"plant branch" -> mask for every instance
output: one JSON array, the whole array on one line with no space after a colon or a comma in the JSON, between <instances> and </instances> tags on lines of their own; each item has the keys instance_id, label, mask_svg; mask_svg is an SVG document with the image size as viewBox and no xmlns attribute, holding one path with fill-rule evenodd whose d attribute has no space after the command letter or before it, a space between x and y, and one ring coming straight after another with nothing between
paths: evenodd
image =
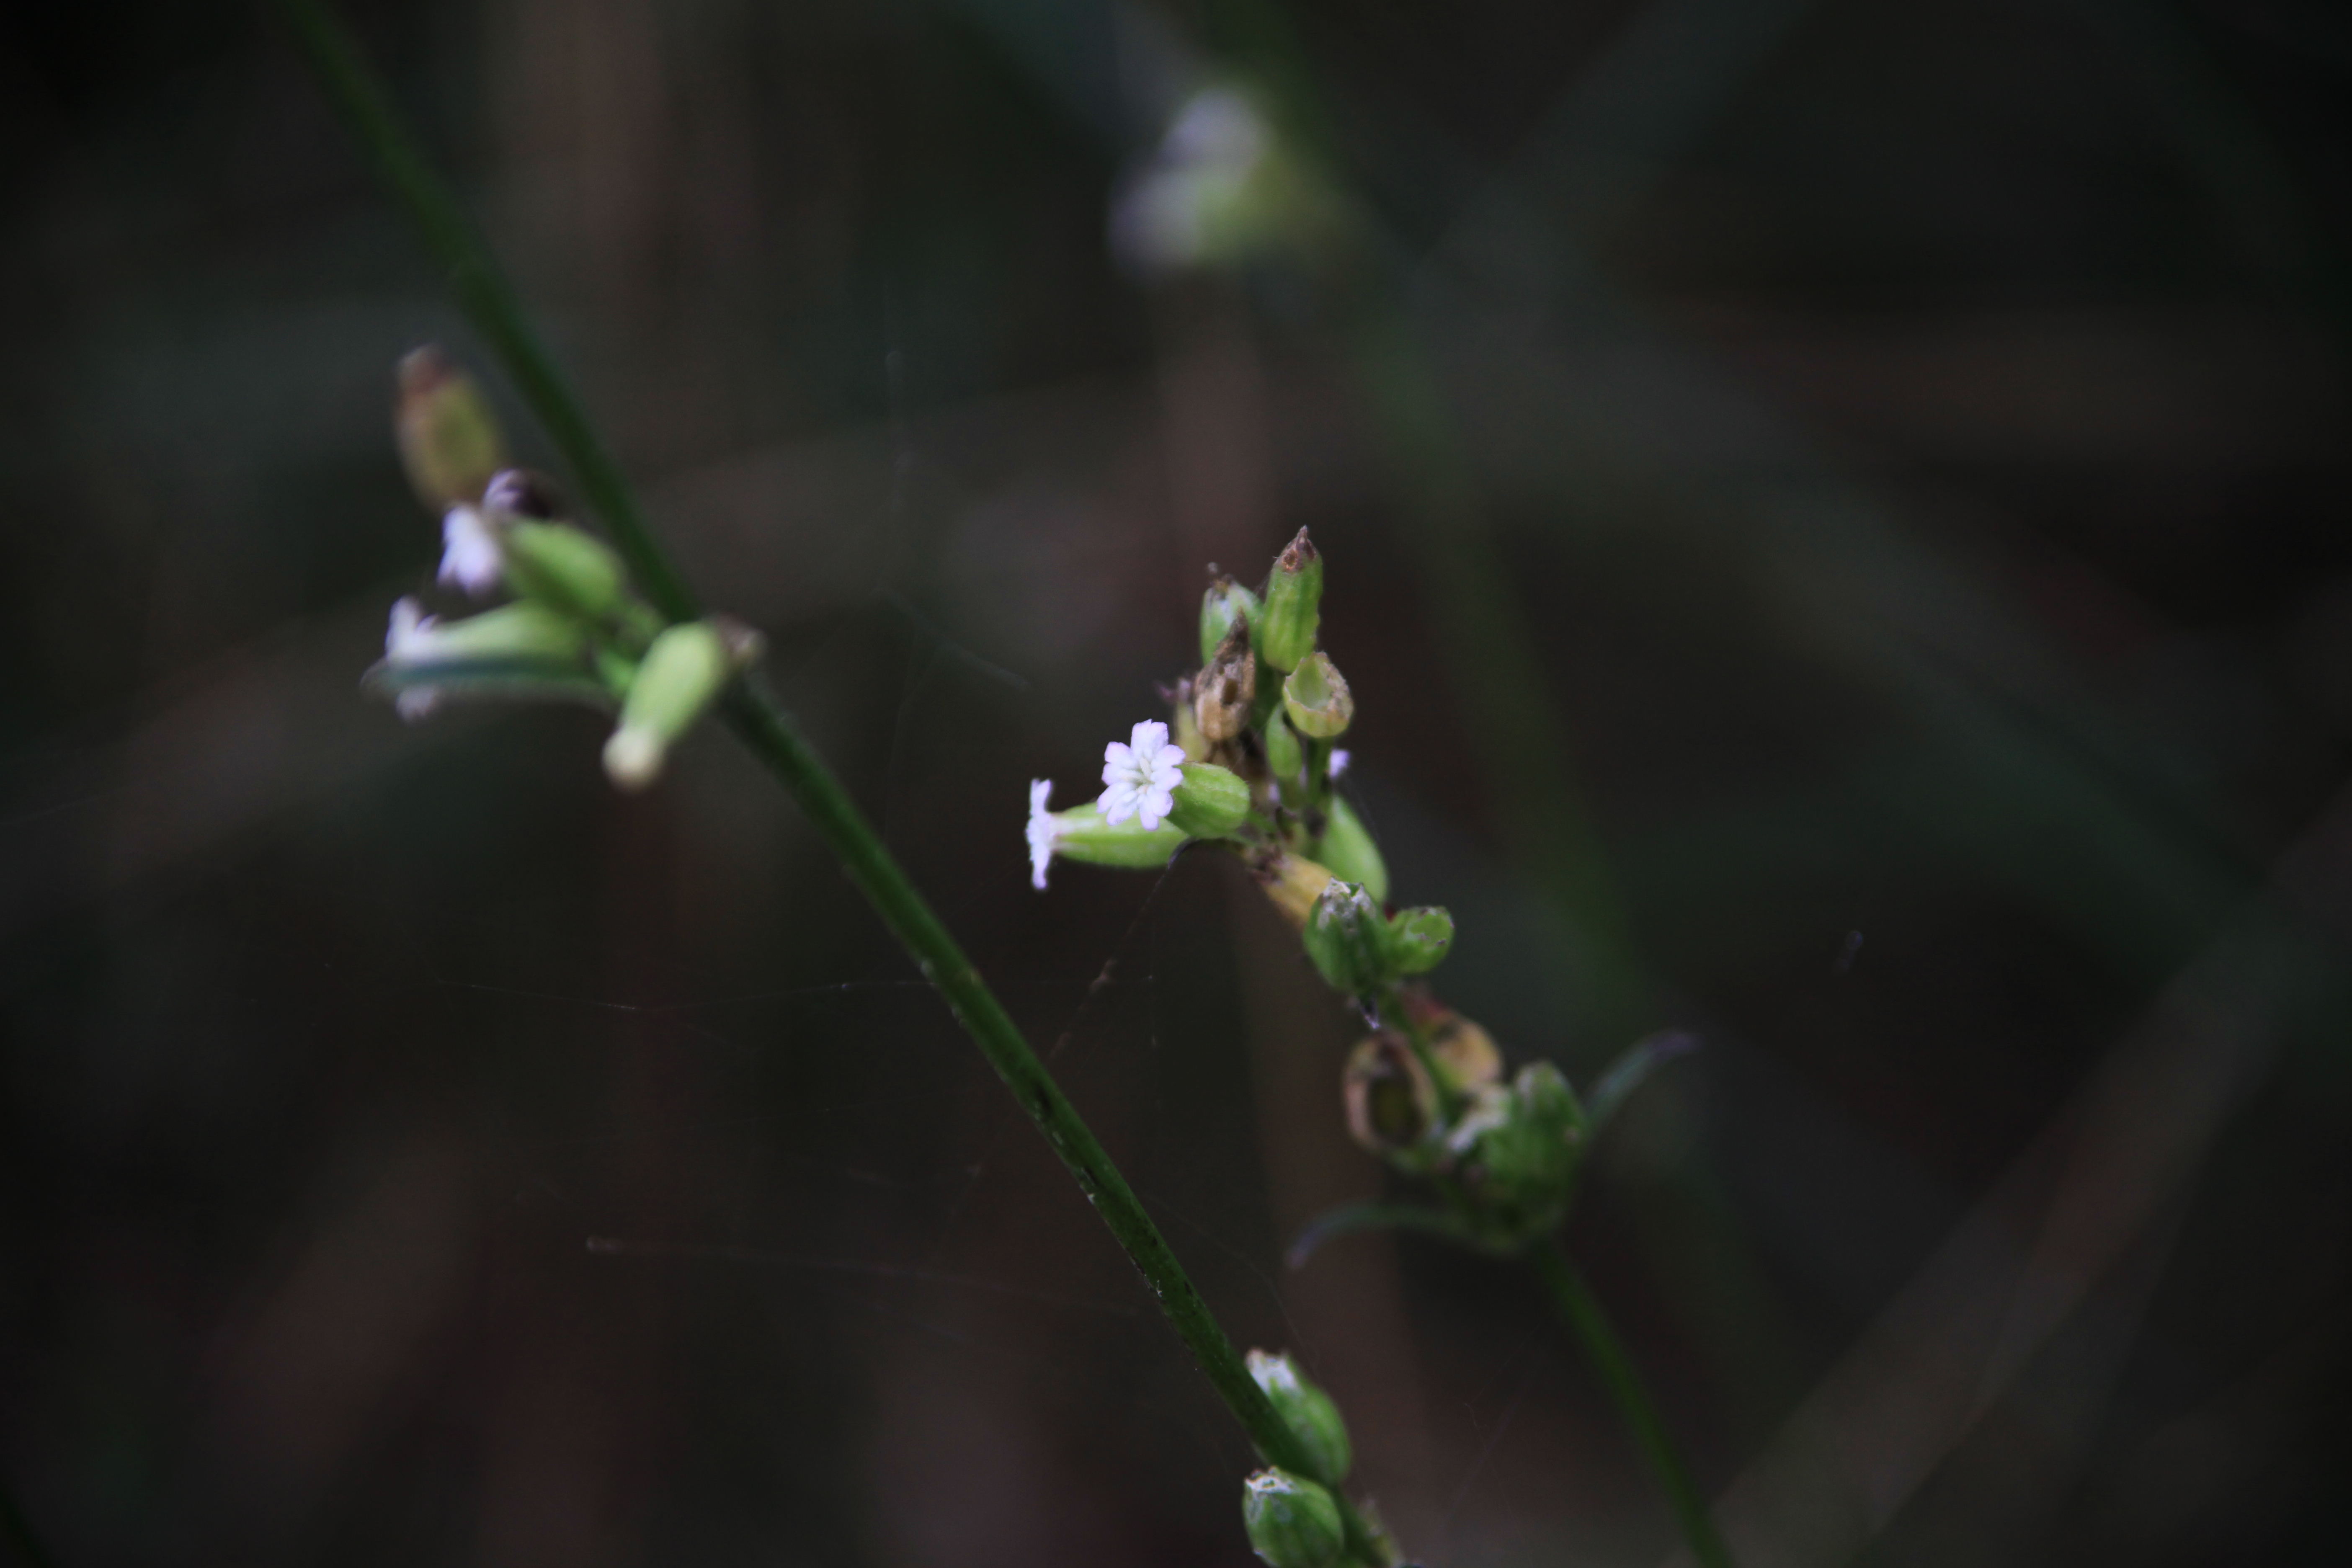
<instances>
[{"instance_id":1,"label":"plant branch","mask_svg":"<svg viewBox=\"0 0 2352 1568\"><path fill-rule=\"evenodd\" d=\"M1549 1289L1561 1315L1585 1348L1664 1492L1688 1546L1702 1568L1735 1568L1728 1547L1714 1522L1707 1505L1649 1395L1630 1356L1598 1300L1555 1238L1547 1237L1528 1249L1528 1259Z\"/></svg>"},{"instance_id":2,"label":"plant branch","mask_svg":"<svg viewBox=\"0 0 2352 1568\"><path fill-rule=\"evenodd\" d=\"M1152 1290L1166 1316L1266 1461L1310 1476L1318 1468L1306 1447L1280 1419L1141 1203L977 971L791 717L755 679L731 689L721 710L739 739L774 773L1064 1163ZM446 269L458 303L572 467L583 491L653 603L674 621L698 615L698 604L643 520L628 485L523 312L520 302L450 191L432 168L341 26L317 0L277 0L317 81L434 257ZM1350 1556L1375 1568L1387 1562L1369 1524L1344 1496L1338 1497Z\"/></svg>"}]
</instances>

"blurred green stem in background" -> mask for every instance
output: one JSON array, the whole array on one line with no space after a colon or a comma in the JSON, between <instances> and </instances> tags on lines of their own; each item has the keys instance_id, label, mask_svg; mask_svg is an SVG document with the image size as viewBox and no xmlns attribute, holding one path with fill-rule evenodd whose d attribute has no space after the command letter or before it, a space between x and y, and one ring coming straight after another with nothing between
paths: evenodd
<instances>
[{"instance_id":1,"label":"blurred green stem in background","mask_svg":"<svg viewBox=\"0 0 2352 1568\"><path fill-rule=\"evenodd\" d=\"M1646 1392L1632 1359L1601 1306L1556 1239L1548 1238L1528 1248L1528 1258L1550 1292L1561 1314L1574 1329L1661 1483L1685 1538L1702 1568L1733 1568L1733 1560L1708 1511L1706 1500L1690 1475Z\"/></svg>"},{"instance_id":2,"label":"blurred green stem in background","mask_svg":"<svg viewBox=\"0 0 2352 1568\"><path fill-rule=\"evenodd\" d=\"M1063 1161L1147 1282L1169 1320L1266 1461L1286 1469L1315 1474L1314 1458L1279 1416L1144 1207L990 989L791 717L755 678L746 677L730 689L722 710L738 738L775 774ZM673 622L694 619L701 609L647 526L625 479L530 325L517 297L449 190L431 167L341 26L315 0L277 0L314 78L448 279L458 302L567 459L588 502L656 605ZM1363 1516L1341 1495L1339 1503L1349 1557L1377 1568L1388 1561Z\"/></svg>"}]
</instances>

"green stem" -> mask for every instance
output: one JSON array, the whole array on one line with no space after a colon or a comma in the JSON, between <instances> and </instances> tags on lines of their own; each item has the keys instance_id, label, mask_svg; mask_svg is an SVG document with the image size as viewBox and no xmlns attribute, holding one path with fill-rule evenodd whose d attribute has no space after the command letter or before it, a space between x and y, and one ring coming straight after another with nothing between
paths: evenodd
<instances>
[{"instance_id":1,"label":"green stem","mask_svg":"<svg viewBox=\"0 0 2352 1568\"><path fill-rule=\"evenodd\" d=\"M1692 1554L1704 1568L1734 1568L1734 1561L1711 1516L1706 1501L1651 1399L1628 1352L1591 1290L1555 1239L1546 1238L1528 1249L1529 1260L1549 1290L1563 1318L1583 1344L1660 1485Z\"/></svg>"},{"instance_id":2,"label":"green stem","mask_svg":"<svg viewBox=\"0 0 2352 1568\"><path fill-rule=\"evenodd\" d=\"M1151 1289L1171 1323L1267 1462L1304 1474L1316 1473L1314 1458L1279 1417L1145 1208L980 974L792 719L755 679L731 689L721 710L739 739L774 773L1064 1163ZM524 315L520 301L450 192L430 166L341 27L317 0L277 0L317 80L434 257L445 267L460 306L571 465L588 503L603 519L649 598L672 620L698 616L698 605L645 522L627 484ZM1388 1561L1360 1512L1339 1497L1350 1557L1376 1568Z\"/></svg>"}]
</instances>

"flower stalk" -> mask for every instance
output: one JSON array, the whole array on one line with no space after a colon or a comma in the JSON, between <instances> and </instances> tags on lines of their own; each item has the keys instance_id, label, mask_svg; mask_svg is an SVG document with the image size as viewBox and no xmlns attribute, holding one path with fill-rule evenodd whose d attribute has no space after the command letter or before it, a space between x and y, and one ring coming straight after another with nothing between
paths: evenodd
<instances>
[{"instance_id":1,"label":"flower stalk","mask_svg":"<svg viewBox=\"0 0 2352 1568\"><path fill-rule=\"evenodd\" d=\"M740 672L720 695L718 710L740 742L773 773L1055 1150L1149 1286L1168 1319L1266 1462L1278 1468L1311 1474L1318 1458L1278 1414L1142 1205L999 1001L792 718L752 668ZM653 609L671 625L699 619L698 603L649 530L625 478L530 325L512 289L340 25L318 0L278 0L278 6L322 92L447 277L458 304L572 468L577 482ZM1344 1496L1334 1496L1343 1557L1372 1568L1386 1568L1393 1554L1375 1528Z\"/></svg>"}]
</instances>

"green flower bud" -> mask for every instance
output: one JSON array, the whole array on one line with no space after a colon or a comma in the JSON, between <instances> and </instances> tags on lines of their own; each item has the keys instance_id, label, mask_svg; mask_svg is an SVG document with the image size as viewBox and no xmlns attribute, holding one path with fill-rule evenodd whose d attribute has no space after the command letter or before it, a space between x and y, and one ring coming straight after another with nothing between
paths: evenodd
<instances>
[{"instance_id":1,"label":"green flower bud","mask_svg":"<svg viewBox=\"0 0 2352 1568\"><path fill-rule=\"evenodd\" d=\"M1334 795L1328 804L1323 835L1313 849L1314 857L1340 879L1361 883L1376 901L1386 901L1390 887L1390 877L1382 857L1357 812L1345 799Z\"/></svg>"},{"instance_id":2,"label":"green flower bud","mask_svg":"<svg viewBox=\"0 0 2352 1568\"><path fill-rule=\"evenodd\" d=\"M1204 595L1200 616L1201 658L1204 665L1213 662L1221 647L1236 620L1245 620L1252 628L1252 637L1260 616L1260 604L1255 594L1227 577L1220 576L1213 581Z\"/></svg>"},{"instance_id":3,"label":"green flower bud","mask_svg":"<svg viewBox=\"0 0 2352 1568\"><path fill-rule=\"evenodd\" d=\"M520 599L537 601L593 623L604 623L621 607L626 590L626 574L617 555L606 545L583 531L566 523L519 520L507 522L500 532L503 574L508 587Z\"/></svg>"},{"instance_id":4,"label":"green flower bud","mask_svg":"<svg viewBox=\"0 0 2352 1568\"><path fill-rule=\"evenodd\" d=\"M1494 1084L1478 1090L1471 1108L1445 1135L1445 1147L1454 1160L1474 1225L1499 1249L1514 1250L1554 1229L1564 1218L1582 1144L1580 1111L1572 1089L1552 1063L1539 1061L1523 1068L1508 1089Z\"/></svg>"},{"instance_id":5,"label":"green flower bud","mask_svg":"<svg viewBox=\"0 0 2352 1568\"><path fill-rule=\"evenodd\" d=\"M1331 1396L1301 1376L1290 1354L1251 1350L1247 1356L1248 1370L1285 1424L1299 1440L1313 1459L1319 1480L1334 1487L1344 1481L1351 1464L1351 1447L1343 1418Z\"/></svg>"},{"instance_id":6,"label":"green flower bud","mask_svg":"<svg viewBox=\"0 0 2352 1568\"><path fill-rule=\"evenodd\" d=\"M385 643L385 656L362 677L366 689L394 697L403 717L423 718L445 697L547 698L603 703L611 700L591 671L585 631L576 621L537 605L516 603L447 623L424 614L416 599L404 597L393 606Z\"/></svg>"},{"instance_id":7,"label":"green flower bud","mask_svg":"<svg viewBox=\"0 0 2352 1568\"><path fill-rule=\"evenodd\" d=\"M1307 951L1318 970L1332 986L1352 996L1369 995L1392 976L1392 968L1388 951L1386 924L1379 906L1360 885L1335 879L1324 888L1308 915L1302 936Z\"/></svg>"},{"instance_id":8,"label":"green flower bud","mask_svg":"<svg viewBox=\"0 0 2352 1568\"><path fill-rule=\"evenodd\" d=\"M1346 1541L1337 1503L1330 1492L1312 1479L1271 1467L1251 1475L1245 1482L1244 1507L1245 1526L1255 1552L1272 1568L1326 1568L1339 1560Z\"/></svg>"},{"instance_id":9,"label":"green flower bud","mask_svg":"<svg viewBox=\"0 0 2352 1568\"><path fill-rule=\"evenodd\" d=\"M1297 735L1278 711L1268 718L1264 737L1265 760L1269 771L1277 781L1295 784L1301 777L1305 764L1304 751Z\"/></svg>"},{"instance_id":10,"label":"green flower bud","mask_svg":"<svg viewBox=\"0 0 2352 1568\"><path fill-rule=\"evenodd\" d=\"M1268 583L1257 641L1260 653L1275 668L1286 672L1296 669L1313 649L1318 626L1323 566L1318 552L1303 528L1277 558Z\"/></svg>"},{"instance_id":11,"label":"green flower bud","mask_svg":"<svg viewBox=\"0 0 2352 1568\"><path fill-rule=\"evenodd\" d=\"M1348 684L1328 656L1318 651L1307 655L1283 684L1285 708L1291 723L1301 734L1318 739L1330 739L1345 731L1353 718L1354 704Z\"/></svg>"},{"instance_id":12,"label":"green flower bud","mask_svg":"<svg viewBox=\"0 0 2352 1568\"><path fill-rule=\"evenodd\" d=\"M1186 763L1181 766L1182 781L1171 792L1172 808L1167 819L1191 837L1217 838L1232 834L1247 817L1251 805L1248 783L1232 771L1212 763Z\"/></svg>"},{"instance_id":13,"label":"green flower bud","mask_svg":"<svg viewBox=\"0 0 2352 1568\"><path fill-rule=\"evenodd\" d=\"M648 648L624 700L620 723L608 741L603 756L606 772L617 787L633 792L646 787L658 776L670 746L688 729L718 696L736 669L736 658L720 628L709 620L674 625L656 636Z\"/></svg>"},{"instance_id":14,"label":"green flower bud","mask_svg":"<svg viewBox=\"0 0 2352 1568\"><path fill-rule=\"evenodd\" d=\"M1193 712L1201 735L1214 745L1235 739L1250 726L1258 678L1256 658L1249 645L1248 628L1236 621L1204 668L1193 679Z\"/></svg>"},{"instance_id":15,"label":"green flower bud","mask_svg":"<svg viewBox=\"0 0 2352 1568\"><path fill-rule=\"evenodd\" d=\"M1402 911L1389 922L1390 949L1394 964L1402 974L1419 974L1434 968L1447 955L1454 935L1454 924L1447 910L1439 907L1418 907Z\"/></svg>"},{"instance_id":16,"label":"green flower bud","mask_svg":"<svg viewBox=\"0 0 2352 1568\"><path fill-rule=\"evenodd\" d=\"M404 356L398 366L395 434L403 464L415 494L435 512L478 500L505 461L499 427L478 384L435 345L425 345Z\"/></svg>"}]
</instances>

